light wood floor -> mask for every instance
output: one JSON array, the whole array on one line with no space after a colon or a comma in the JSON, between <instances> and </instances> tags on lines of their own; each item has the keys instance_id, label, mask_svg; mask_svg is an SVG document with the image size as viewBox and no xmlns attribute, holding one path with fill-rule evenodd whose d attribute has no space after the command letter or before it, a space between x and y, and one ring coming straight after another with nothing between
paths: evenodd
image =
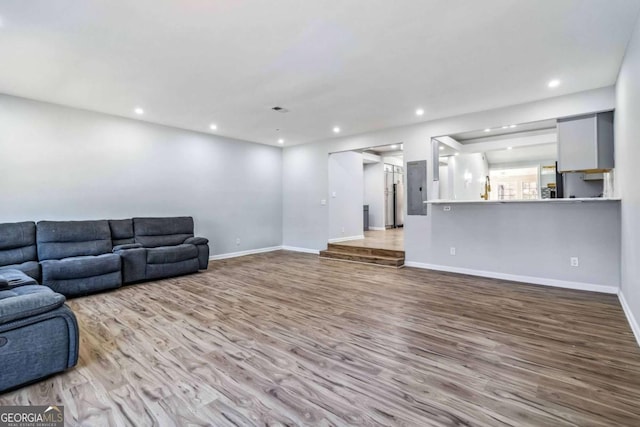
<instances>
[{"instance_id":1,"label":"light wood floor","mask_svg":"<svg viewBox=\"0 0 640 427\"><path fill-rule=\"evenodd\" d=\"M69 301L80 323L81 347L79 366L63 374L0 397L0 404L64 404L69 425L162 425L295 425L524 426L640 426L640 352L615 296L551 288L406 268L398 270L365 265L321 261L317 256L279 251L210 263L210 270L194 275L133 286Z\"/></svg>"},{"instance_id":2,"label":"light wood floor","mask_svg":"<svg viewBox=\"0 0 640 427\"><path fill-rule=\"evenodd\" d=\"M404 251L404 228L397 228L395 229L390 229L382 231L375 230L365 231L364 234L365 238L363 239L340 242L340 245L353 246L381 249L397 250Z\"/></svg>"}]
</instances>

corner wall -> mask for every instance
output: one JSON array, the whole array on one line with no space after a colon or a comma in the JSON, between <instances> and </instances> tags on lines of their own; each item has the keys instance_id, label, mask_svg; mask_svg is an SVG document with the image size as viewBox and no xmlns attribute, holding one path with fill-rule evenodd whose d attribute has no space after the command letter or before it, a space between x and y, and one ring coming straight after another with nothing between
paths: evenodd
<instances>
[{"instance_id":1,"label":"corner wall","mask_svg":"<svg viewBox=\"0 0 640 427\"><path fill-rule=\"evenodd\" d=\"M211 239L211 255L216 255L282 245L282 149L203 133L194 132L4 95L0 96L0 222L32 220L69 220L186 215L194 216L197 234Z\"/></svg>"},{"instance_id":2,"label":"corner wall","mask_svg":"<svg viewBox=\"0 0 640 427\"><path fill-rule=\"evenodd\" d=\"M628 46L619 75L616 90L615 139L615 189L622 199L621 212L621 290L620 297L637 339L640 345L640 192L638 168L640 161L640 21L639 21Z\"/></svg>"}]
</instances>

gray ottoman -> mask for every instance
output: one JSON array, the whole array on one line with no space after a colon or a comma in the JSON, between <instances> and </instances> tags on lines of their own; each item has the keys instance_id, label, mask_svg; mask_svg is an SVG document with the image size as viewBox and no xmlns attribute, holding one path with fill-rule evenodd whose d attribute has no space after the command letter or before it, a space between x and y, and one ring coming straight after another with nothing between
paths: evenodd
<instances>
[{"instance_id":1,"label":"gray ottoman","mask_svg":"<svg viewBox=\"0 0 640 427\"><path fill-rule=\"evenodd\" d=\"M31 278L18 270L1 270L0 275L0 366L2 370L0 377L0 392L42 379L51 375L65 370L76 365L78 356L78 326L73 312L64 304L65 297L44 286L40 286Z\"/></svg>"}]
</instances>

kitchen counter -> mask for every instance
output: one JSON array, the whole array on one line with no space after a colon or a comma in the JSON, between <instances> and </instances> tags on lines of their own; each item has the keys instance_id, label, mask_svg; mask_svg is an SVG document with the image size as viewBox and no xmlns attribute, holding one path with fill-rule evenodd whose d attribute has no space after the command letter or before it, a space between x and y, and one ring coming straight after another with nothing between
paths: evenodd
<instances>
[{"instance_id":1,"label":"kitchen counter","mask_svg":"<svg viewBox=\"0 0 640 427\"><path fill-rule=\"evenodd\" d=\"M528 203L570 203L613 202L618 202L622 200L619 198L562 198L560 199L543 199L521 200L450 200L440 199L424 201L423 203L430 204L505 204Z\"/></svg>"}]
</instances>

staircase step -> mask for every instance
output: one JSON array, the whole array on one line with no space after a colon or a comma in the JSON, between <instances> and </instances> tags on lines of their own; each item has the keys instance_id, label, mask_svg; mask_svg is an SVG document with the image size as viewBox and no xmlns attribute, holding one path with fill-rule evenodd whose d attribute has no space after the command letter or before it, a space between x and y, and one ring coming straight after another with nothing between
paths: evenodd
<instances>
[{"instance_id":1,"label":"staircase step","mask_svg":"<svg viewBox=\"0 0 640 427\"><path fill-rule=\"evenodd\" d=\"M371 264L395 267L400 267L404 265L404 257L393 257L361 254L350 252L345 252L334 250L327 250L323 251L320 251L320 257L323 258Z\"/></svg>"},{"instance_id":2,"label":"staircase step","mask_svg":"<svg viewBox=\"0 0 640 427\"><path fill-rule=\"evenodd\" d=\"M329 243L327 250L347 253L351 253L359 255L366 255L386 257L399 258L405 258L405 251L386 249L372 248L357 246Z\"/></svg>"}]
</instances>

